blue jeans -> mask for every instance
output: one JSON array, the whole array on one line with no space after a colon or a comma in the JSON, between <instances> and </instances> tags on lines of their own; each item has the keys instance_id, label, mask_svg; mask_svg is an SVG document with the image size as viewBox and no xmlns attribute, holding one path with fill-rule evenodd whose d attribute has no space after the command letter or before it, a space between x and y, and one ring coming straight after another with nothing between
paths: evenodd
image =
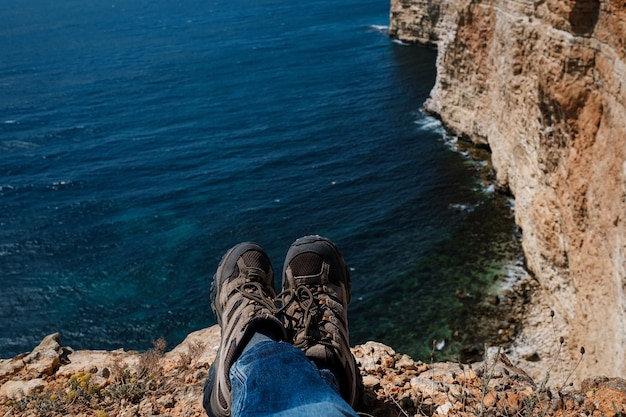
<instances>
[{"instance_id":1,"label":"blue jeans","mask_svg":"<svg viewBox=\"0 0 626 417\"><path fill-rule=\"evenodd\" d=\"M232 385L232 417L248 416L313 417L325 416L330 417L348 416L357 417L356 413L343 399L339 393L335 377L329 370L321 370L305 356L302 351L287 343L271 341L262 341L253 346L240 357L230 369L230 377Z\"/></svg>"}]
</instances>

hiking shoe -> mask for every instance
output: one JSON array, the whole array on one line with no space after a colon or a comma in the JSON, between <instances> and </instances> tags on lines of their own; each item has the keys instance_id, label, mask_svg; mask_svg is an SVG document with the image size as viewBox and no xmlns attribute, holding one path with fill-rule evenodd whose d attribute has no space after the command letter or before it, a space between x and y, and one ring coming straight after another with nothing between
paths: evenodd
<instances>
[{"instance_id":1,"label":"hiking shoe","mask_svg":"<svg viewBox=\"0 0 626 417\"><path fill-rule=\"evenodd\" d=\"M286 339L285 330L281 321L275 317L276 307L274 300L276 296L273 286L273 270L268 257L260 246L254 243L242 243L230 249L223 257L214 276L210 296L212 309L221 328L221 342L204 387L203 406L210 417L229 417L232 400L229 370L257 329L270 329Z\"/></svg>"},{"instance_id":2,"label":"hiking shoe","mask_svg":"<svg viewBox=\"0 0 626 417\"><path fill-rule=\"evenodd\" d=\"M329 369L337 377L342 397L355 409L361 399L363 390L361 376L350 349L348 329L347 310L351 295L351 287L349 273L342 256L334 244L328 239L317 235L302 237L293 243L287 254L284 265L281 298L288 336L293 345L304 351L305 355L321 369Z\"/></svg>"}]
</instances>

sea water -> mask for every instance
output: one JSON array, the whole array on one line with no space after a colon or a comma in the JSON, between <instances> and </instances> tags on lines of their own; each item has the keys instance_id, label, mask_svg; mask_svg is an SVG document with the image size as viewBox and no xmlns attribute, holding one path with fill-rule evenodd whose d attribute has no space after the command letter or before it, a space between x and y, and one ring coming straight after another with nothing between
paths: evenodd
<instances>
[{"instance_id":1,"label":"sea water","mask_svg":"<svg viewBox=\"0 0 626 417\"><path fill-rule=\"evenodd\" d=\"M468 304L457 296L460 291L478 302L481 294L519 258L519 244L509 202L479 181L480 164L451 149L440 124L419 111L434 83L436 50L395 44L385 35L389 3L383 0L315 0L303 3L284 0L179 1L159 0L28 0L0 5L0 274L0 358L30 350L47 334L60 331L63 344L78 349L147 349L155 339L163 336L172 348L190 332L216 323L209 306L209 285L222 253L238 242L252 240L262 244L273 261L278 286L283 258L290 244L301 235L316 233L334 239L349 264L352 280L350 327L353 345L373 338L422 357L433 339L448 340L464 328Z\"/></svg>"}]
</instances>

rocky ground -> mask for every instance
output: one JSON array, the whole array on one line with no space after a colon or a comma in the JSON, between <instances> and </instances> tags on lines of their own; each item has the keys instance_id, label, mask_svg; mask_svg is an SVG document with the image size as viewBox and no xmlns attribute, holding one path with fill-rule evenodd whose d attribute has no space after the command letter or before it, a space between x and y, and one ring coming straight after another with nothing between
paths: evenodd
<instances>
[{"instance_id":1,"label":"rocky ground","mask_svg":"<svg viewBox=\"0 0 626 417\"><path fill-rule=\"evenodd\" d=\"M94 416L98 417L127 416L205 416L201 404L203 384L219 343L219 328L214 326L191 334L180 345L165 353L164 341L156 341L154 349L141 353L133 351L76 351L62 345L59 334L48 335L32 352L0 361L0 416ZM364 405L359 410L362 415L386 416L626 416L626 381L618 378L595 377L585 380L578 390L565 381L562 387L553 385L548 377L535 382L522 370L514 366L505 354L492 347L483 361L465 365L452 362L423 363L397 353L391 348L378 342L368 342L353 349L363 376L365 391Z\"/></svg>"}]
</instances>

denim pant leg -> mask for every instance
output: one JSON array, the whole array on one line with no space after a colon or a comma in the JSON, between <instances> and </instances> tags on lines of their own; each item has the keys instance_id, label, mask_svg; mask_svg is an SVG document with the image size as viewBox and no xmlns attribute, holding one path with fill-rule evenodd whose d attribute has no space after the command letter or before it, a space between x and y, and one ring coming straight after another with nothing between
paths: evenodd
<instances>
[{"instance_id":1,"label":"denim pant leg","mask_svg":"<svg viewBox=\"0 0 626 417\"><path fill-rule=\"evenodd\" d=\"M286 342L264 341L253 346L240 357L231 368L230 375L232 386L232 417L251 416L283 416L315 417L324 416L333 417L358 416L329 383L329 373L321 375L317 367L307 359L303 352Z\"/></svg>"}]
</instances>

